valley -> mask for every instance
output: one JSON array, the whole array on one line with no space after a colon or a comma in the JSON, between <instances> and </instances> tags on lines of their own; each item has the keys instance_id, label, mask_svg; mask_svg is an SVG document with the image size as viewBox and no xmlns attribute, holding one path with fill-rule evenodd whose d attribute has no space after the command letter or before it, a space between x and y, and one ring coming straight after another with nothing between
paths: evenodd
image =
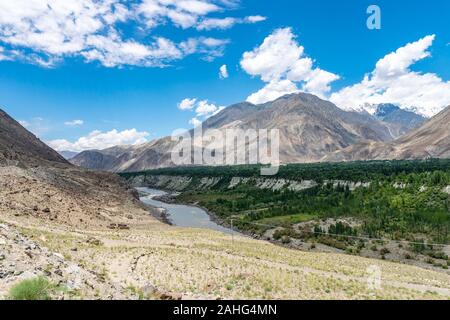
<instances>
[{"instance_id":1,"label":"valley","mask_svg":"<svg viewBox=\"0 0 450 320\"><path fill-rule=\"evenodd\" d=\"M448 299L450 295L450 276L447 272L425 269L420 267L335 252L301 251L279 246L267 241L236 235L231 239L230 235L218 231L170 226L155 219L155 211L138 201L138 193L122 178L115 174L74 167L5 113L0 114L0 299L19 299L19 288L35 283L45 285L45 291L42 297L34 295L30 299L156 299L169 300L192 299ZM374 267L382 274L382 287L373 288L367 285ZM189 185L189 176L182 179L163 178L165 187ZM202 187L220 186L218 176L203 180ZM299 190L310 185L298 182L289 182ZM223 192L231 181L231 176L219 191ZM213 189L205 189L205 197L211 197ZM239 198L232 188L229 196ZM21 143L15 143L14 137L21 137ZM236 178L233 183L245 189ZM135 183L143 178L137 173ZM208 173L206 168L196 174ZM259 168L249 168L255 174ZM304 172L318 173L309 169ZM194 191L190 196L199 196Z\"/></svg>"},{"instance_id":2,"label":"valley","mask_svg":"<svg viewBox=\"0 0 450 320\"><path fill-rule=\"evenodd\" d=\"M435 160L421 161L381 161L332 164L290 165L281 167L277 177L259 177L257 166L229 167L180 168L152 170L140 173L122 173L132 185L153 187L178 191L179 195L168 200L180 203L188 203L205 207L214 219L229 227L232 223L235 228L258 239L269 240L279 244L308 251L336 252L407 263L446 272L449 266L450 240L449 200L450 196L450 160Z\"/></svg>"}]
</instances>

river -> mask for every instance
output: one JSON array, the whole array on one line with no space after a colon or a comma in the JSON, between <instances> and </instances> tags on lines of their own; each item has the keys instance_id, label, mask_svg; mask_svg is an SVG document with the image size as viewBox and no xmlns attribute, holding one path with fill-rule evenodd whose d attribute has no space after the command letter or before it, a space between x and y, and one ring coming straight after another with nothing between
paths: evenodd
<instances>
[{"instance_id":1,"label":"river","mask_svg":"<svg viewBox=\"0 0 450 320\"><path fill-rule=\"evenodd\" d=\"M180 227L199 228L204 228L222 232L228 234L237 234L230 229L213 222L207 212L199 207L179 204L171 204L160 201L154 199L154 197L162 196L167 194L167 192L161 190L144 187L139 188L136 188L140 194L140 200L146 204L158 208L165 208L167 215L167 217L172 224Z\"/></svg>"}]
</instances>

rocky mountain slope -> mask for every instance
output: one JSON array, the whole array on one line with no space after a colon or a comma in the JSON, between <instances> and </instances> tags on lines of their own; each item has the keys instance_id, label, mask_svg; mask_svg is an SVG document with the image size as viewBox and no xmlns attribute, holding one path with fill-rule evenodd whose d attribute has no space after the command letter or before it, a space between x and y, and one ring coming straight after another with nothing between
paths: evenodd
<instances>
[{"instance_id":1,"label":"rocky mountain slope","mask_svg":"<svg viewBox=\"0 0 450 320\"><path fill-rule=\"evenodd\" d=\"M62 163L68 163L62 156L42 142L35 136L24 128L16 121L3 111L0 108L0 164L19 164L35 165L47 161Z\"/></svg>"},{"instance_id":2,"label":"rocky mountain slope","mask_svg":"<svg viewBox=\"0 0 450 320\"><path fill-rule=\"evenodd\" d=\"M325 157L323 161L342 161L365 160L402 159L446 158L450 158L450 106L435 116L416 129L391 142L366 142L358 143L347 148L336 152Z\"/></svg>"},{"instance_id":3,"label":"rocky mountain slope","mask_svg":"<svg viewBox=\"0 0 450 320\"><path fill-rule=\"evenodd\" d=\"M427 119L424 117L413 112L402 109L397 106L393 104L379 104L374 114L376 118L384 122L389 124L392 135L398 137L408 132L424 123Z\"/></svg>"},{"instance_id":4,"label":"rocky mountain slope","mask_svg":"<svg viewBox=\"0 0 450 320\"><path fill-rule=\"evenodd\" d=\"M321 99L313 95L301 93L288 95L271 102L260 105L253 105L249 103L242 103L230 106L218 114L206 120L203 124L204 129L217 129L223 132L227 129L278 129L280 133L280 159L282 163L297 163L318 161L328 154L366 140L380 142L393 140L401 133L407 130L408 125L415 125L406 123L398 124L393 116L387 121L383 121L366 113L348 112L340 109L330 102ZM174 145L169 136L161 139L137 146L122 146L101 150L85 151L71 159L72 163L83 167L113 171L136 171L155 168L172 166L170 153Z\"/></svg>"}]
</instances>

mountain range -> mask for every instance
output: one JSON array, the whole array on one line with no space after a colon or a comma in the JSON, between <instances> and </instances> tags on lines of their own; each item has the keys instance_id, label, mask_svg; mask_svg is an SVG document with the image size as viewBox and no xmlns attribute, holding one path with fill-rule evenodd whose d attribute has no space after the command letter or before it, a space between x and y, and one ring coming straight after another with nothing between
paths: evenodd
<instances>
[{"instance_id":1,"label":"mountain range","mask_svg":"<svg viewBox=\"0 0 450 320\"><path fill-rule=\"evenodd\" d=\"M439 121L441 114L430 120L412 112L404 110L392 104L375 105L373 114L366 112L345 111L330 102L307 93L297 93L284 96L268 103L257 105L245 102L229 106L203 123L203 129L216 129L220 130L233 129L278 129L280 133L280 163L301 163L325 161L337 161L396 158L400 157L415 158L434 156L445 157L447 143L444 138L434 150L435 141L430 137L426 147L416 136L422 133L426 135L448 137L448 131L444 121ZM136 146L117 146L102 150L92 150L81 152L70 160L73 164L87 168L117 172L126 172L174 166L171 160L171 151L175 144L169 136ZM434 123L439 122L439 127Z\"/></svg>"}]
</instances>

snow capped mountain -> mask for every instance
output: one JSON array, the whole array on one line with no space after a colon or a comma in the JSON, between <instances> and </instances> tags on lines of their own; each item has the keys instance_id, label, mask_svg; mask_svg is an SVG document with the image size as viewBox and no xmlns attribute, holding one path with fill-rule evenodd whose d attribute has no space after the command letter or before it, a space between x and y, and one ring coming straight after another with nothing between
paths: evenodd
<instances>
[{"instance_id":1,"label":"snow capped mountain","mask_svg":"<svg viewBox=\"0 0 450 320\"><path fill-rule=\"evenodd\" d=\"M430 118L442 111L446 107L438 108L424 108L412 106L403 106L391 103L381 103L377 104L365 103L357 107L342 107L340 108L346 111L353 111L361 113L368 113L371 115L376 115L380 108L388 108L392 111L394 111L393 108L406 111L406 112L410 112L425 118Z\"/></svg>"}]
</instances>

